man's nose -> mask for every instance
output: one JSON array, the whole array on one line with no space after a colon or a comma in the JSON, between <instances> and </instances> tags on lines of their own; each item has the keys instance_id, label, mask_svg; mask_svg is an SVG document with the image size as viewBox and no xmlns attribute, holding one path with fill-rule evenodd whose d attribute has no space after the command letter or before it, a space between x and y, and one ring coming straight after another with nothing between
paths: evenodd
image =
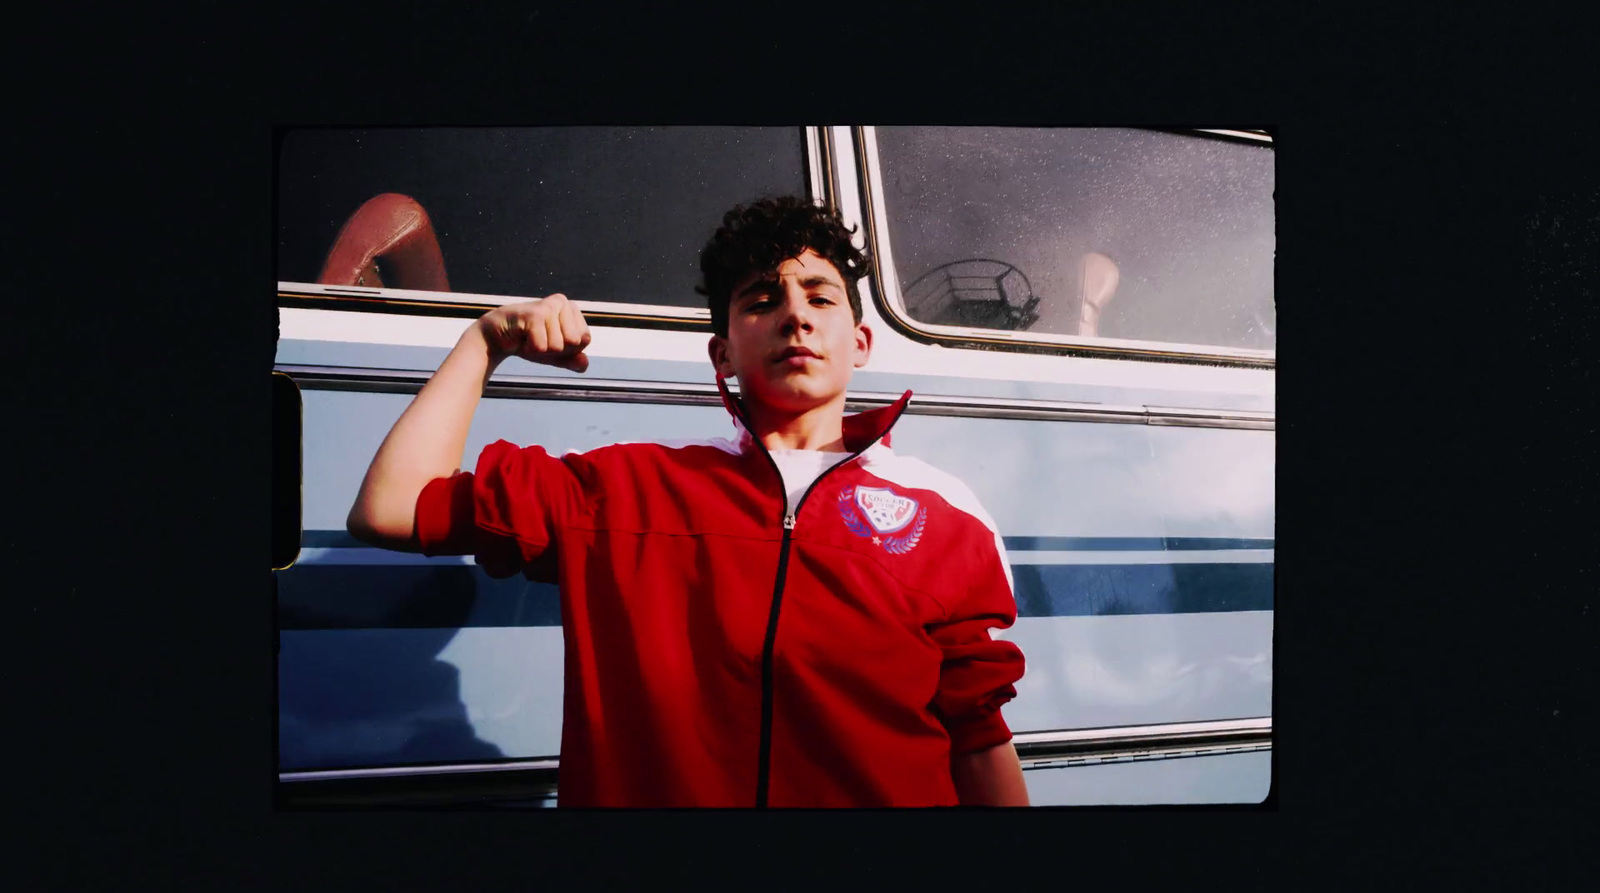
<instances>
[{"instance_id":1,"label":"man's nose","mask_svg":"<svg viewBox=\"0 0 1600 893\"><path fill-rule=\"evenodd\" d=\"M792 334L796 331L804 331L809 332L813 330L813 326L810 316L811 307L803 291L797 294L791 293L785 295L784 313L782 329L782 333L787 336Z\"/></svg>"}]
</instances>

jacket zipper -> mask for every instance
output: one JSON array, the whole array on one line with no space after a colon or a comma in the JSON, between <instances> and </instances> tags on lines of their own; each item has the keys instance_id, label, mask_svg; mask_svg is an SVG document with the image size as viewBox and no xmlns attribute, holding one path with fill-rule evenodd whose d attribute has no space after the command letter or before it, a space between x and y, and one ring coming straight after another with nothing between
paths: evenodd
<instances>
[{"instance_id":1,"label":"jacket zipper","mask_svg":"<svg viewBox=\"0 0 1600 893\"><path fill-rule=\"evenodd\" d=\"M764 808L768 806L773 708L774 647L792 538L799 509L822 479L837 469L855 460L880 439L881 435L866 446L825 470L814 479L804 492L792 511L788 508L788 498L781 472L768 450L751 434L752 439L767 458L778 478L780 488L783 492L785 512L782 522L783 531L778 564L762 656L762 702L756 802L756 808Z\"/></svg>"}]
</instances>

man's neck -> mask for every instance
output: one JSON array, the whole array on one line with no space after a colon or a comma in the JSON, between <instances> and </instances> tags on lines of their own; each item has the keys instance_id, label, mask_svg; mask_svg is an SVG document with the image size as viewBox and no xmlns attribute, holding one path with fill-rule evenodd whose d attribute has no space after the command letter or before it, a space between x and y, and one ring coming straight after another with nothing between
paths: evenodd
<instances>
[{"instance_id":1,"label":"man's neck","mask_svg":"<svg viewBox=\"0 0 1600 893\"><path fill-rule=\"evenodd\" d=\"M842 434L844 399L840 399L795 415L748 407L754 427L752 433L768 450L816 450L834 452L845 452Z\"/></svg>"}]
</instances>

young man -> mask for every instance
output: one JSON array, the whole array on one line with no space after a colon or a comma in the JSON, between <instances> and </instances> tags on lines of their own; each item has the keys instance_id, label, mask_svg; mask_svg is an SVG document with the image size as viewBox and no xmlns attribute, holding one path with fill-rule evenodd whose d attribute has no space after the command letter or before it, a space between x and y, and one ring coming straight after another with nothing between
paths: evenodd
<instances>
[{"instance_id":1,"label":"young man","mask_svg":"<svg viewBox=\"0 0 1600 893\"><path fill-rule=\"evenodd\" d=\"M780 198L733 209L701 255L714 332L707 348L739 437L688 444L618 444L560 458L500 441L485 448L471 474L457 471L474 410L491 372L508 356L585 372L590 334L577 307L561 295L495 308L471 327L384 439L347 522L353 535L376 546L428 554L471 554L491 576L524 575L561 586L565 682L559 799L561 806L911 806L1028 804L1020 766L1000 709L1024 671L1021 652L988 632L1016 620L1010 577L994 526L967 488L951 476L889 450L889 431L910 400L846 417L846 389L854 369L866 365L873 345L855 284L869 269L837 215L802 199ZM730 375L739 381L738 399L723 384Z\"/></svg>"}]
</instances>

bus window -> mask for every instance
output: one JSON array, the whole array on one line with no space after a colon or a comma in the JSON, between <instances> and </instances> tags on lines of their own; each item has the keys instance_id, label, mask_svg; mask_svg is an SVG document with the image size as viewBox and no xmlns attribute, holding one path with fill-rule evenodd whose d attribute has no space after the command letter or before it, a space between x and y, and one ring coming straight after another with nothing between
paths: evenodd
<instances>
[{"instance_id":1,"label":"bus window","mask_svg":"<svg viewBox=\"0 0 1600 893\"><path fill-rule=\"evenodd\" d=\"M390 265L382 257L334 284L360 284L518 298L561 292L576 300L703 308L705 300L692 289L699 277L698 252L730 206L765 195L806 192L805 138L803 128L705 127L541 127L533 128L297 129L285 134L280 148L277 219L279 281L317 284L346 225L361 211L369 228L394 226L393 236L403 242ZM403 221L420 216L431 232L407 232Z\"/></svg>"},{"instance_id":2,"label":"bus window","mask_svg":"<svg viewBox=\"0 0 1600 893\"><path fill-rule=\"evenodd\" d=\"M941 127L878 127L875 132L885 217L895 270L882 272L895 277L903 311L914 322L1031 332L1103 341L1160 342L1228 349L1275 350L1273 156L1270 144L1188 134L1126 129L1036 129Z\"/></svg>"}]
</instances>

